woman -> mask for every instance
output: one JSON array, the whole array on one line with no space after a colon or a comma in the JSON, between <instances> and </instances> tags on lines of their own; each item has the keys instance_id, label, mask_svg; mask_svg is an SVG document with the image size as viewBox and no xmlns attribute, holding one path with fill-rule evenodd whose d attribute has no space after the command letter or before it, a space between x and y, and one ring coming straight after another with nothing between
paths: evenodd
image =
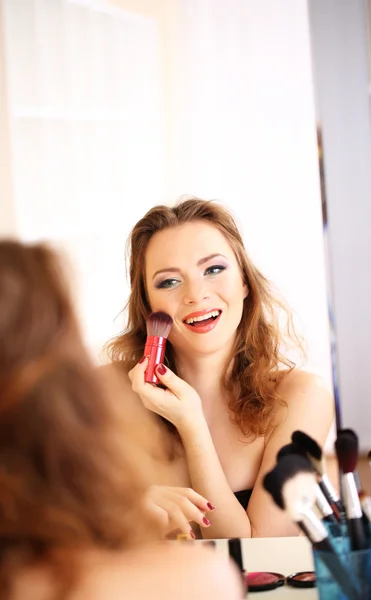
<instances>
[{"instance_id":1,"label":"woman","mask_svg":"<svg viewBox=\"0 0 371 600\"><path fill-rule=\"evenodd\" d=\"M83 346L57 257L43 245L25 245L12 241L0 241L0 587L2 600L107 600L125 598L188 598L200 593L205 597L238 599L242 597L241 580L236 570L217 553L201 547L160 542L161 534L147 490L149 480L146 476L148 464L138 416L134 412L132 421L123 415L125 407L116 401L115 381L103 381L91 364Z\"/></svg>"},{"instance_id":2,"label":"woman","mask_svg":"<svg viewBox=\"0 0 371 600\"><path fill-rule=\"evenodd\" d=\"M167 494L170 486L190 487L208 499L216 508L201 525L203 538L295 535L297 530L274 505L261 486L262 476L273 467L278 449L289 442L293 429L305 430L320 443L324 444L333 419L333 404L331 396L320 378L298 369L279 352L282 339L277 323L278 310L282 316L282 305L275 301L268 282L247 257L242 240L232 216L216 202L190 198L173 207L155 206L133 228L130 239L130 270L131 292L128 304L128 320L126 330L109 344L108 352L120 376L127 406L137 406L140 398L143 405L143 420L149 410L163 418L150 426L155 453L161 448L166 472L158 483ZM167 391L143 382L147 359L142 357L146 336L146 319L152 311L164 311L173 318L166 355L166 364L157 367L157 374Z\"/></svg>"}]
</instances>

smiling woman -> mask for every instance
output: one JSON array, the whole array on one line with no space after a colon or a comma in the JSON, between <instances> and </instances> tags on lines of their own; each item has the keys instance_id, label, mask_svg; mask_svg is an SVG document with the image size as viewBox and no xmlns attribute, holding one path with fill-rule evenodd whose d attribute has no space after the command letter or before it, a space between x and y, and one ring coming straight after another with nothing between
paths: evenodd
<instances>
[{"instance_id":1,"label":"smiling woman","mask_svg":"<svg viewBox=\"0 0 371 600\"><path fill-rule=\"evenodd\" d=\"M158 508L168 515L167 523L183 529L184 517L200 525L203 537L237 537L295 535L298 531L273 504L261 485L262 478L273 466L278 450L289 441L293 430L304 430L323 445L329 432L333 416L333 401L322 380L315 375L300 370L281 351L282 343L290 337L291 342L300 345L292 327L290 313L275 296L268 282L247 256L240 233L230 213L217 202L190 198L172 207L155 205L135 226L129 239L131 292L128 303L128 319L125 331L109 343L108 350L112 363L106 370L114 368L121 376L124 403L143 406L143 419L149 411L162 417L150 422L148 435L153 441L153 456L162 462L163 469L156 488ZM146 320L153 311L164 311L174 320L168 339L165 364L158 367L156 373L163 386L159 387L143 382L147 361L141 359L146 338ZM171 505L162 499L161 490L168 492L174 486L179 494ZM202 495L203 499L191 500L188 487ZM285 332L278 324L284 313L288 317ZM209 518L204 517L206 510L211 510ZM181 524L175 515L182 515Z\"/></svg>"}]
</instances>

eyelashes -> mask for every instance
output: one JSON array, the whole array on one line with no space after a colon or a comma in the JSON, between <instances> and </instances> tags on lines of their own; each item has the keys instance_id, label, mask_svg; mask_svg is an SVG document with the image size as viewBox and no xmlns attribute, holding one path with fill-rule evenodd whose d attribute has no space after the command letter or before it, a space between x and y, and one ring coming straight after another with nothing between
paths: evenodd
<instances>
[{"instance_id":1,"label":"eyelashes","mask_svg":"<svg viewBox=\"0 0 371 600\"><path fill-rule=\"evenodd\" d=\"M177 286L177 284L181 283L181 280L176 278L167 278L155 284L155 289L172 289ZM213 277L223 272L227 267L223 265L212 265L205 270L204 273L205 276L211 276Z\"/></svg>"}]
</instances>

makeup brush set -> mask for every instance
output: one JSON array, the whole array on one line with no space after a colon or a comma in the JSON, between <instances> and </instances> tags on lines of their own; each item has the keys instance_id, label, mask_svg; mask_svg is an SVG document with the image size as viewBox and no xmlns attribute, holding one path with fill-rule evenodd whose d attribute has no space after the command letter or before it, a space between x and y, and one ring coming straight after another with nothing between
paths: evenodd
<instances>
[{"instance_id":1,"label":"makeup brush set","mask_svg":"<svg viewBox=\"0 0 371 600\"><path fill-rule=\"evenodd\" d=\"M278 452L276 465L264 478L263 485L274 501L298 526L312 544L318 591L320 600L371 600L371 499L361 490L357 473L358 451L358 438L354 431L349 429L338 430L335 445L340 475L341 499L326 474L325 463L321 447L309 436L301 431L295 431L292 435L292 441Z\"/></svg>"}]
</instances>

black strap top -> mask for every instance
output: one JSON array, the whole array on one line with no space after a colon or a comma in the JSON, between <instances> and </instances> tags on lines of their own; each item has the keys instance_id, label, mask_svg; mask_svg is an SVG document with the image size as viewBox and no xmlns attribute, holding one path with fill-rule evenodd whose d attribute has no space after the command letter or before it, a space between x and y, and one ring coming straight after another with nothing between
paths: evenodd
<instances>
[{"instance_id":1,"label":"black strap top","mask_svg":"<svg viewBox=\"0 0 371 600\"><path fill-rule=\"evenodd\" d=\"M236 492L234 492L234 494L244 509L246 510L251 496L253 490L251 489L249 490L244 490Z\"/></svg>"}]
</instances>

